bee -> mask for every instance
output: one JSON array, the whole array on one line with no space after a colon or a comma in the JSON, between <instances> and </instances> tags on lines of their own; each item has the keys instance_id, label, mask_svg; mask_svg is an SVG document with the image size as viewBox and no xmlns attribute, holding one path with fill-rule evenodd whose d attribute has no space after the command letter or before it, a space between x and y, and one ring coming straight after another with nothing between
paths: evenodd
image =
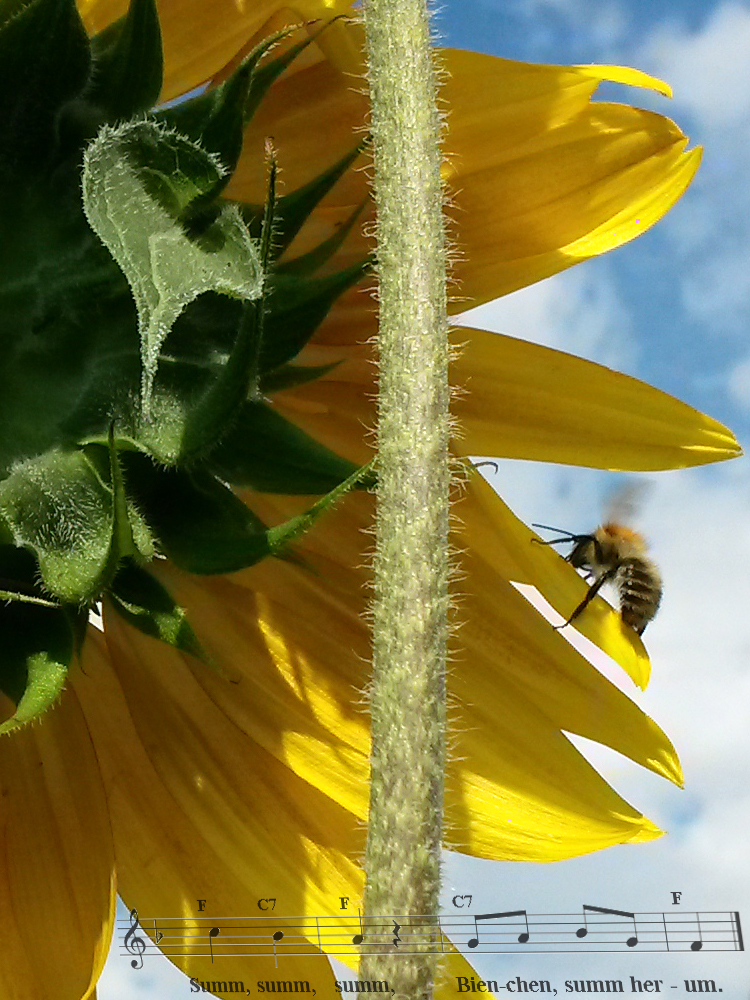
<instances>
[{"instance_id":1,"label":"bee","mask_svg":"<svg viewBox=\"0 0 750 1000\"><path fill-rule=\"evenodd\" d=\"M565 537L544 541L533 539L541 544L554 545L567 542L574 544L566 559L574 568L583 570L587 579L592 581L587 594L565 623L557 628L565 627L577 619L605 583L612 583L618 593L620 617L640 635L656 615L662 596L662 582L659 570L647 553L647 543L640 533L614 520L609 520L588 534L575 534L546 525L534 524L533 527L559 532Z\"/></svg>"}]
</instances>

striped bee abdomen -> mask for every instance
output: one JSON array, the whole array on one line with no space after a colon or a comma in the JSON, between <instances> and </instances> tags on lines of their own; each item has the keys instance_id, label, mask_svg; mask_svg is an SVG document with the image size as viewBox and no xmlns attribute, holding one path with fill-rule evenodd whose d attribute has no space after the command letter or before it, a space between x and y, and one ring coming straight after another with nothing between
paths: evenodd
<instances>
[{"instance_id":1,"label":"striped bee abdomen","mask_svg":"<svg viewBox=\"0 0 750 1000\"><path fill-rule=\"evenodd\" d=\"M660 575L654 563L648 558L633 556L622 560L617 570L614 581L618 590L621 616L623 621L635 630L638 634L642 634L646 626L656 615L662 596L662 584Z\"/></svg>"}]
</instances>

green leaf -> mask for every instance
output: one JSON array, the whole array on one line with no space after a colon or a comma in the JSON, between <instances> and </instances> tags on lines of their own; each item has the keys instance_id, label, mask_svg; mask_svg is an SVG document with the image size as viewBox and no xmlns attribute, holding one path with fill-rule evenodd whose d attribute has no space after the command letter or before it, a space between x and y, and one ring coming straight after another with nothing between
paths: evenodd
<instances>
[{"instance_id":1,"label":"green leaf","mask_svg":"<svg viewBox=\"0 0 750 1000\"><path fill-rule=\"evenodd\" d=\"M145 634L151 636L207 662L208 658L189 622L186 610L178 605L161 583L143 568L137 565L131 560L126 560L119 570L110 587L109 596L116 610L134 627Z\"/></svg>"},{"instance_id":2,"label":"green leaf","mask_svg":"<svg viewBox=\"0 0 750 1000\"><path fill-rule=\"evenodd\" d=\"M142 365L142 408L148 418L160 349L179 314L200 294L210 290L249 301L259 298L264 283L259 256L237 208L228 204L190 218L191 206L213 188L225 170L217 159L192 142L151 121L136 121L113 128L104 127L84 155L83 198L87 218L127 277L138 310Z\"/></svg>"},{"instance_id":3,"label":"green leaf","mask_svg":"<svg viewBox=\"0 0 750 1000\"><path fill-rule=\"evenodd\" d=\"M350 266L330 275L314 278L274 274L269 282L269 288L267 293L268 313L265 320L260 362L260 368L263 373L276 368L294 358L308 342L338 297L359 281L372 265L369 259Z\"/></svg>"},{"instance_id":4,"label":"green leaf","mask_svg":"<svg viewBox=\"0 0 750 1000\"><path fill-rule=\"evenodd\" d=\"M35 719L51 706L61 693L74 652L73 634L64 609L51 609L18 604L0 607L0 689L17 705L14 715L0 725L0 735Z\"/></svg>"},{"instance_id":5,"label":"green leaf","mask_svg":"<svg viewBox=\"0 0 750 1000\"><path fill-rule=\"evenodd\" d=\"M350 476L358 468L354 463L337 455L263 402L248 401L244 405L237 421L208 459L209 464L219 477L237 486L248 486L260 491L290 494L319 494L328 492Z\"/></svg>"},{"instance_id":6,"label":"green leaf","mask_svg":"<svg viewBox=\"0 0 750 1000\"><path fill-rule=\"evenodd\" d=\"M90 68L90 49L88 37L73 0L33 0L0 27L0 93L2 97L2 109L0 113L0 178L19 172L37 173L53 160L57 145L57 117L64 105L79 95L88 81Z\"/></svg>"},{"instance_id":7,"label":"green leaf","mask_svg":"<svg viewBox=\"0 0 750 1000\"><path fill-rule=\"evenodd\" d=\"M163 64L161 33L158 12L154 0L131 0L127 14L92 39L92 46L96 67L91 86L86 94L87 101L102 107L110 121L128 119L151 108L158 100L162 84Z\"/></svg>"}]
</instances>

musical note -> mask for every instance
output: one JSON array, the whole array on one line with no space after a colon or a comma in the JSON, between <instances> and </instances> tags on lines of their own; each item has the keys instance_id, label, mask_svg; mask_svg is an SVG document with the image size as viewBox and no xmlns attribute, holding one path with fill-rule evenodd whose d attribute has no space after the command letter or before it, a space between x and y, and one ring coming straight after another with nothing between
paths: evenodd
<instances>
[{"instance_id":1,"label":"musical note","mask_svg":"<svg viewBox=\"0 0 750 1000\"><path fill-rule=\"evenodd\" d=\"M583 904L583 914L585 926L576 930L576 936L580 938L586 937L588 933L587 911L594 913L613 915L627 918L633 920L633 936L627 938L625 943L629 947L635 947L638 943L635 914L627 911L620 911L615 909L598 907L590 905Z\"/></svg>"},{"instance_id":2,"label":"musical note","mask_svg":"<svg viewBox=\"0 0 750 1000\"><path fill-rule=\"evenodd\" d=\"M220 933L220 927L212 927L209 931L209 942L211 959L212 963L214 959L212 943L213 938L218 936Z\"/></svg>"},{"instance_id":3,"label":"musical note","mask_svg":"<svg viewBox=\"0 0 750 1000\"><path fill-rule=\"evenodd\" d=\"M284 936L283 931L277 930L272 936L272 943L275 967L278 967L278 958L276 948L276 943L282 940Z\"/></svg>"},{"instance_id":4,"label":"musical note","mask_svg":"<svg viewBox=\"0 0 750 1000\"><path fill-rule=\"evenodd\" d=\"M703 947L703 938L700 920L700 915L696 912L696 919L698 926L698 932L699 938L691 943L690 947L692 951L700 951Z\"/></svg>"},{"instance_id":5,"label":"musical note","mask_svg":"<svg viewBox=\"0 0 750 1000\"><path fill-rule=\"evenodd\" d=\"M393 941L394 946L398 947L399 943L401 940L399 933L401 926L394 919L393 921L394 926L393 929L394 934Z\"/></svg>"},{"instance_id":6,"label":"musical note","mask_svg":"<svg viewBox=\"0 0 750 1000\"><path fill-rule=\"evenodd\" d=\"M479 921L508 918L522 916L526 926L526 931L518 935L518 942L523 944L528 943L530 936L527 913L525 909L524 910L510 911L480 915L474 917L476 933L476 937L471 939L467 943L468 947L473 949L477 947L479 943Z\"/></svg>"},{"instance_id":7,"label":"musical note","mask_svg":"<svg viewBox=\"0 0 750 1000\"><path fill-rule=\"evenodd\" d=\"M358 917L360 929L360 932L352 937L352 943L355 945L359 945L363 943L364 937L364 932L361 914L361 912L358 908Z\"/></svg>"},{"instance_id":8,"label":"musical note","mask_svg":"<svg viewBox=\"0 0 750 1000\"><path fill-rule=\"evenodd\" d=\"M139 925L138 914L136 909L131 909L130 914L131 927L125 935L124 944L126 952L138 956L131 960L131 966L135 969L143 968L143 955L146 949L146 945L143 939L136 932Z\"/></svg>"}]
</instances>

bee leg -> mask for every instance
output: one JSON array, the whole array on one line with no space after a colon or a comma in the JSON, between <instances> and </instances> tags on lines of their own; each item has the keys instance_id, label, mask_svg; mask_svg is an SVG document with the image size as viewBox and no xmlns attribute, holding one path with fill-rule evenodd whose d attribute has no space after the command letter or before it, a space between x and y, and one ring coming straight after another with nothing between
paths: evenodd
<instances>
[{"instance_id":1,"label":"bee leg","mask_svg":"<svg viewBox=\"0 0 750 1000\"><path fill-rule=\"evenodd\" d=\"M603 584L615 576L618 567L606 572L592 584L584 598L571 614L567 621L560 625L553 627L557 630L564 628L576 620L585 609L601 588Z\"/></svg>"}]
</instances>

